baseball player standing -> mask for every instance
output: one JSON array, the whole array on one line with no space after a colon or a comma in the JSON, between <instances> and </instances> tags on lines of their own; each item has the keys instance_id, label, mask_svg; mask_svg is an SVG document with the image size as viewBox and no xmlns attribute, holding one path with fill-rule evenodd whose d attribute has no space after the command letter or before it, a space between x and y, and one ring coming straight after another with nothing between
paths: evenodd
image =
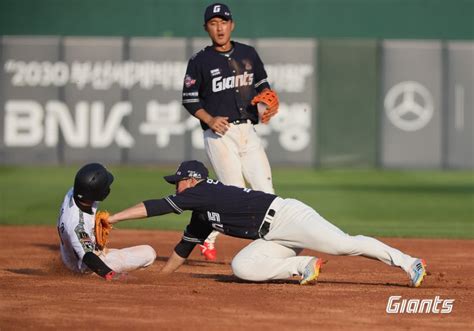
<instances>
[{"instance_id":1,"label":"baseball player standing","mask_svg":"<svg viewBox=\"0 0 474 331\"><path fill-rule=\"evenodd\" d=\"M274 193L270 165L261 141L253 126L259 122L266 123L278 110L278 96L270 88L262 61L254 48L231 40L231 34L235 26L229 6L221 3L216 3L207 7L204 14L204 26L213 44L193 55L189 60L183 86L182 103L189 113L199 119L203 130L205 149L219 180L228 185L246 187L246 180L253 189L270 193ZM214 244L218 232L214 232L200 248L206 259L214 260L216 255ZM257 107L258 102L264 103L264 110L259 118Z\"/></svg>"},{"instance_id":2,"label":"baseball player standing","mask_svg":"<svg viewBox=\"0 0 474 331\"><path fill-rule=\"evenodd\" d=\"M192 210L192 216L181 240L177 245L161 272L171 273L184 263L196 244L202 243L213 229L231 236L254 240L237 254L232 261L232 269L235 275L241 279L253 281L262 281L287 278L296 275L301 276L301 285L312 284L317 281L322 263L320 258L309 256L296 256L305 248L333 255L358 255L379 260L389 265L401 268L408 274L411 286L418 288L426 274L426 265L424 261L410 256L373 238L360 235L352 236L345 233L318 214L314 209L295 199L284 199L271 194L239 187L223 185L221 182L207 178L208 170L201 162L195 161L182 162L175 174L165 177L166 181L176 186L176 194L158 200L148 200L110 216L109 221L113 223L129 219L135 219L167 214L173 212L179 214L186 210Z\"/></svg>"},{"instance_id":3,"label":"baseball player standing","mask_svg":"<svg viewBox=\"0 0 474 331\"><path fill-rule=\"evenodd\" d=\"M151 265L155 261L156 253L150 245L143 245L120 249L99 248L96 242L94 229L95 223L95 215L97 211L98 201L102 201L108 196L114 177L105 167L97 163L92 163L84 166L78 171L75 177L74 185L67 193L64 198L57 223L57 227L60 239L60 249L62 261L68 269L78 273L88 273L93 272L107 280L121 279L125 277L126 272Z\"/></svg>"}]
</instances>

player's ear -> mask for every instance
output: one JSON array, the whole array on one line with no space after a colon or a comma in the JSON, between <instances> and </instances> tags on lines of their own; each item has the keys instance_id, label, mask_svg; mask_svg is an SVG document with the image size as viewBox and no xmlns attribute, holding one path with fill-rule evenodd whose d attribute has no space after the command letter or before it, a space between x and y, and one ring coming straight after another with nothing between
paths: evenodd
<instances>
[{"instance_id":1,"label":"player's ear","mask_svg":"<svg viewBox=\"0 0 474 331\"><path fill-rule=\"evenodd\" d=\"M202 25L204 26L203 27L206 32L208 32L207 25L207 23L206 23Z\"/></svg>"},{"instance_id":2,"label":"player's ear","mask_svg":"<svg viewBox=\"0 0 474 331\"><path fill-rule=\"evenodd\" d=\"M232 33L235 27L235 24L233 20L231 20L231 31Z\"/></svg>"}]
</instances>

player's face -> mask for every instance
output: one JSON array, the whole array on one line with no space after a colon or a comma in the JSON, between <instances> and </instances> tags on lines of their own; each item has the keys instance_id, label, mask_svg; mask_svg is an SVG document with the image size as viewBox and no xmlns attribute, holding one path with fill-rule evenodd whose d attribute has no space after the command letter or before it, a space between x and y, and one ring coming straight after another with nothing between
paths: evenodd
<instances>
[{"instance_id":1,"label":"player's face","mask_svg":"<svg viewBox=\"0 0 474 331\"><path fill-rule=\"evenodd\" d=\"M225 20L218 17L214 17L206 23L205 28L209 35L215 46L220 47L225 49L230 48L230 44L231 34L234 28L234 22L231 20Z\"/></svg>"},{"instance_id":2,"label":"player's face","mask_svg":"<svg viewBox=\"0 0 474 331\"><path fill-rule=\"evenodd\" d=\"M180 193L191 187L191 183L190 179L184 179L177 182L176 183L176 193Z\"/></svg>"}]
</instances>

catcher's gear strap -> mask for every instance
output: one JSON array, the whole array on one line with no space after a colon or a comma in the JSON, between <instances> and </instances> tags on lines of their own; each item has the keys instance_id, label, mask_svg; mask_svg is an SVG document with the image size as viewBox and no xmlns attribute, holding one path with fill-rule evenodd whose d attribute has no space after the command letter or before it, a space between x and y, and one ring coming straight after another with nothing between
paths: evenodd
<instances>
[{"instance_id":1,"label":"catcher's gear strap","mask_svg":"<svg viewBox=\"0 0 474 331\"><path fill-rule=\"evenodd\" d=\"M84 255L83 260L84 264L91 270L102 277L106 278L105 277L112 269L109 268L97 255L92 252L88 252Z\"/></svg>"},{"instance_id":2,"label":"catcher's gear strap","mask_svg":"<svg viewBox=\"0 0 474 331\"><path fill-rule=\"evenodd\" d=\"M191 253L194 248L196 244L182 239L175 247L174 251L181 257L186 259Z\"/></svg>"}]
</instances>

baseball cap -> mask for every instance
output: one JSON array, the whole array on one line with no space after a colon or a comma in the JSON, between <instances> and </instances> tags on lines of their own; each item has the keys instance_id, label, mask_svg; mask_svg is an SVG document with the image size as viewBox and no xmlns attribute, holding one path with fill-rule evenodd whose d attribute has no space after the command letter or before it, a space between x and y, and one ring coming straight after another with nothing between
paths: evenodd
<instances>
[{"instance_id":1,"label":"baseball cap","mask_svg":"<svg viewBox=\"0 0 474 331\"><path fill-rule=\"evenodd\" d=\"M215 3L213 4L208 6L205 11L204 16L204 22L205 24L211 19L215 17L220 17L226 20L232 20L232 15L230 10L228 6L224 4L220 3Z\"/></svg>"},{"instance_id":2,"label":"baseball cap","mask_svg":"<svg viewBox=\"0 0 474 331\"><path fill-rule=\"evenodd\" d=\"M174 175L164 176L164 178L168 183L173 184L183 179L191 178L200 179L206 179L209 173L207 169L204 164L199 161L195 160L185 161L180 164L175 174Z\"/></svg>"}]
</instances>

